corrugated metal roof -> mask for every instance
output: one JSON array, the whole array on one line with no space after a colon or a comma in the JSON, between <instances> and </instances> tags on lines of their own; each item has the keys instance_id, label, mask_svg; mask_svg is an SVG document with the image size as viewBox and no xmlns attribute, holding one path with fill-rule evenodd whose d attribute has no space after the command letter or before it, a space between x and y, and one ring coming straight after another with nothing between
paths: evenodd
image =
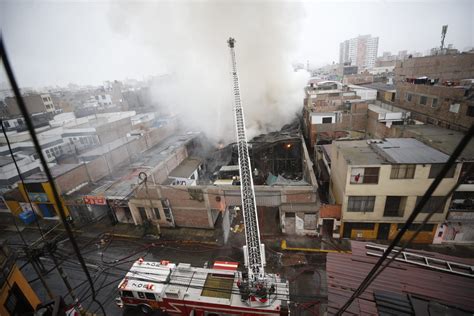
<instances>
[{"instance_id":1,"label":"corrugated metal roof","mask_svg":"<svg viewBox=\"0 0 474 316\"><path fill-rule=\"evenodd\" d=\"M377 277L362 295L353 302L347 311L347 315L378 315L374 291L388 291L392 293L402 293L416 295L445 304L457 306L464 309L474 311L474 281L470 278L433 270L395 261ZM328 313L335 314L339 308L344 305L368 273L378 259L367 256L364 242L352 241L352 254L329 253L327 257ZM436 254L438 258L442 255Z\"/></svg>"},{"instance_id":2,"label":"corrugated metal roof","mask_svg":"<svg viewBox=\"0 0 474 316\"><path fill-rule=\"evenodd\" d=\"M449 156L433 148L428 146L417 140L412 138L390 138L378 143L371 144L376 148L381 151L381 154L391 162L394 163L445 163L449 158Z\"/></svg>"}]
</instances>

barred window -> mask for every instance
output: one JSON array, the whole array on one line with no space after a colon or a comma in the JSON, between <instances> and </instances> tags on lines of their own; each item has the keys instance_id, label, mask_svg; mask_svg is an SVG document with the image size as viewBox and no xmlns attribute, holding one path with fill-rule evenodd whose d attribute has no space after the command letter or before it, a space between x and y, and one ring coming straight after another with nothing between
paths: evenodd
<instances>
[{"instance_id":1,"label":"barred window","mask_svg":"<svg viewBox=\"0 0 474 316\"><path fill-rule=\"evenodd\" d=\"M435 213L443 213L446 200L445 202L445 197L443 196L431 196L428 200L425 205L421 211L421 213L429 213L435 210ZM416 201L416 205L418 205L422 197L418 196Z\"/></svg>"},{"instance_id":2,"label":"barred window","mask_svg":"<svg viewBox=\"0 0 474 316\"><path fill-rule=\"evenodd\" d=\"M414 177L416 166L415 164L408 164L406 165L392 165L391 173L390 178L393 179L413 179Z\"/></svg>"},{"instance_id":3,"label":"barred window","mask_svg":"<svg viewBox=\"0 0 474 316\"><path fill-rule=\"evenodd\" d=\"M384 216L389 217L401 217L405 214L404 213L406 202L406 197L404 196L387 196L385 206L384 212Z\"/></svg>"},{"instance_id":4,"label":"barred window","mask_svg":"<svg viewBox=\"0 0 474 316\"><path fill-rule=\"evenodd\" d=\"M350 196L348 200L348 204L347 211L350 212L373 212L374 208L375 198L375 196Z\"/></svg>"},{"instance_id":5,"label":"barred window","mask_svg":"<svg viewBox=\"0 0 474 316\"><path fill-rule=\"evenodd\" d=\"M429 178L436 178L436 177L440 172L443 168L445 164L432 164L430 169ZM455 165L450 168L445 176L445 178L452 178L454 177L455 169Z\"/></svg>"},{"instance_id":6,"label":"barred window","mask_svg":"<svg viewBox=\"0 0 474 316\"><path fill-rule=\"evenodd\" d=\"M426 224L422 227L421 231L432 232L434 228L435 225L433 224ZM411 224L408 229L408 231L414 231L418 230L421 224ZM403 226L405 224L398 224L398 225L397 229L400 230Z\"/></svg>"}]
</instances>

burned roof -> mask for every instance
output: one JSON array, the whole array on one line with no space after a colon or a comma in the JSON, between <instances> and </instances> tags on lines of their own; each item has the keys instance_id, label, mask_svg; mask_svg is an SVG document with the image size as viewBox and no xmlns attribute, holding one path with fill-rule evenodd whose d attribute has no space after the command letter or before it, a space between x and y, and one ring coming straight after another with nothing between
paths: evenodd
<instances>
[{"instance_id":1,"label":"burned roof","mask_svg":"<svg viewBox=\"0 0 474 316\"><path fill-rule=\"evenodd\" d=\"M378 309L376 295L383 291L401 295L409 295L422 298L442 304L455 307L465 311L474 312L474 283L472 278L431 269L401 262L394 262L380 274L361 296L356 299L347 310L345 315L376 315L383 314ZM379 258L366 255L365 242L352 241L352 254L331 253L327 255L328 313L335 314L339 308L344 305L369 272ZM424 256L431 256L448 260L473 264L474 260L470 259L461 259L423 251Z\"/></svg>"}]
</instances>

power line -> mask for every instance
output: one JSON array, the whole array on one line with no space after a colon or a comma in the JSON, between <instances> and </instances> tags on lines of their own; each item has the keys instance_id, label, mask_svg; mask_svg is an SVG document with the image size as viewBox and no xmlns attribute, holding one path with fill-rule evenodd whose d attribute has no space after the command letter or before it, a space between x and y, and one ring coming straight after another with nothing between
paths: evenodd
<instances>
[{"instance_id":1,"label":"power line","mask_svg":"<svg viewBox=\"0 0 474 316\"><path fill-rule=\"evenodd\" d=\"M54 183L54 180L50 171L46 160L40 146L30 115L22 97L14 75L6 52L2 35L0 35L0 56L2 59L5 70L11 86L28 129L35 148L40 160L49 183L51 187L55 203L58 209L62 221L78 259L89 282L92 294L92 299L96 300L95 295L96 295L93 283L87 267L78 246L71 228L66 219L66 215L57 189ZM106 315L104 308L101 307L103 314ZM101 306L100 302L96 302Z\"/></svg>"},{"instance_id":2,"label":"power line","mask_svg":"<svg viewBox=\"0 0 474 316\"><path fill-rule=\"evenodd\" d=\"M362 294L365 290L375 278L373 278L377 271L395 247L400 241L403 236L425 205L445 176L454 164L461 153L468 144L474 133L474 123L464 136L455 149L444 166L420 200L401 229L397 234L378 261L375 264L356 290L353 293L349 299L338 311L335 315L342 315L357 297Z\"/></svg>"}]
</instances>

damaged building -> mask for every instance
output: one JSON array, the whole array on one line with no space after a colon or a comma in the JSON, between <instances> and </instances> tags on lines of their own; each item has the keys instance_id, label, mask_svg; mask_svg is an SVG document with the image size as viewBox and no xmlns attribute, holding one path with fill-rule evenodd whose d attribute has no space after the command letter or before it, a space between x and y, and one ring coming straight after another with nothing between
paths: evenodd
<instances>
[{"instance_id":1,"label":"damaged building","mask_svg":"<svg viewBox=\"0 0 474 316\"><path fill-rule=\"evenodd\" d=\"M225 236L231 230L232 220L241 208L241 201L237 149L235 144L215 147L209 144L201 137L198 142L186 146L186 154L190 159L183 160L174 170L169 170L167 178L138 187L134 196L130 198L129 205L134 218L149 217L153 212L152 208L166 208L173 218L174 227L189 227L213 229L221 225ZM290 234L316 234L319 208L319 201L317 197L317 184L309 154L297 123L283 127L281 131L258 136L248 142L254 179L257 208L261 234L266 235L283 233ZM191 181L171 181L172 175L179 173L175 170L181 171L185 170L186 175L195 176ZM161 220L160 224L171 226Z\"/></svg>"}]
</instances>

